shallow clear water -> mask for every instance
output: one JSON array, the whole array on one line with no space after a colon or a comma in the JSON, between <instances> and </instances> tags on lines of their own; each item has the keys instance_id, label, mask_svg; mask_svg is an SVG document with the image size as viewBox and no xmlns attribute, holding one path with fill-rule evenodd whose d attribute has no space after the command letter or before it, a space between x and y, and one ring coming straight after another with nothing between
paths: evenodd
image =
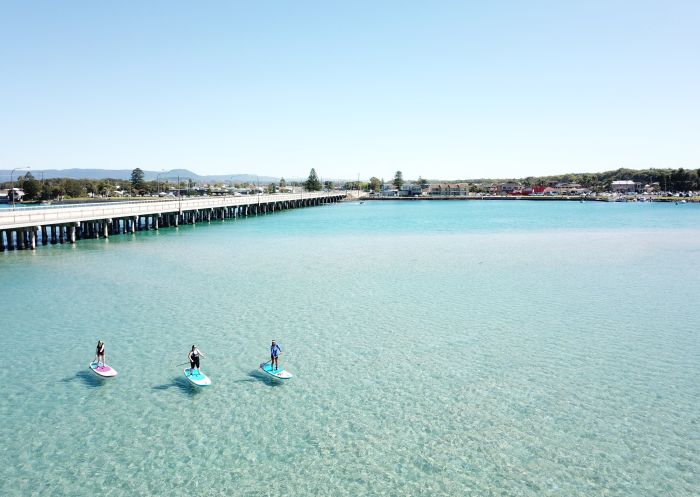
<instances>
[{"instance_id":1,"label":"shallow clear water","mask_svg":"<svg viewBox=\"0 0 700 497\"><path fill-rule=\"evenodd\" d=\"M82 242L0 254L2 334L6 377L0 388L0 496L267 495L689 496L698 494L700 467L700 346L697 305L700 300L700 205L486 202L365 202L287 211L261 217ZM297 377L278 386L256 371L274 337L284 348L280 363ZM202 366L214 384L203 391L189 385L181 374L188 350L194 342L207 354ZM99 338L106 341L107 359L121 375L102 382L86 368Z\"/></svg>"}]
</instances>

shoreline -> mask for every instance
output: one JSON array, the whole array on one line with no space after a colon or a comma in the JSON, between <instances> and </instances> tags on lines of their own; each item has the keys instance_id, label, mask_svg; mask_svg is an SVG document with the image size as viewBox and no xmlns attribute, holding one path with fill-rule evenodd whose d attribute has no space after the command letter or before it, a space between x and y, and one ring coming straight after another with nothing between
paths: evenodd
<instances>
[{"instance_id":1,"label":"shoreline","mask_svg":"<svg viewBox=\"0 0 700 497\"><path fill-rule=\"evenodd\" d=\"M670 197L652 198L648 197L586 198L582 198L575 196L558 196L554 197L536 196L456 196L434 197L426 196L404 197L390 197L367 196L363 197L345 197L344 202L355 201L467 201L522 201L530 201L553 202L557 201L578 202L594 202L613 203L617 202L626 203L628 202L633 203L659 202L666 203L700 203L700 197Z\"/></svg>"}]
</instances>

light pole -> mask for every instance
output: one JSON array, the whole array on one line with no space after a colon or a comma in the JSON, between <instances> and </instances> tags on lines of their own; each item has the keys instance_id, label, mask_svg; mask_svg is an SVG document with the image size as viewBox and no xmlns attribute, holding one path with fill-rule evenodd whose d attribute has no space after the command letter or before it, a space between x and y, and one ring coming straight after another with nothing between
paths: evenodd
<instances>
[{"instance_id":1,"label":"light pole","mask_svg":"<svg viewBox=\"0 0 700 497\"><path fill-rule=\"evenodd\" d=\"M158 174L157 172L156 183L156 192L157 196L161 196L158 194L160 193L159 182L159 178L161 174L165 173L165 171L163 168Z\"/></svg>"},{"instance_id":2,"label":"light pole","mask_svg":"<svg viewBox=\"0 0 700 497\"><path fill-rule=\"evenodd\" d=\"M165 171L164 169L160 169L162 170L158 173L157 174L157 195L160 196L159 179L160 176L164 174L166 174L172 171L172 170ZM167 183L167 179L166 177L166 181ZM178 183L178 187L179 189L179 185Z\"/></svg>"},{"instance_id":3,"label":"light pole","mask_svg":"<svg viewBox=\"0 0 700 497\"><path fill-rule=\"evenodd\" d=\"M11 172L10 178L11 188L10 190L12 195L12 208L14 211L15 205L15 197L14 184L13 175L16 170L23 170L27 169L27 170L31 168L30 166L22 166L24 167L20 167L12 169Z\"/></svg>"}]
</instances>

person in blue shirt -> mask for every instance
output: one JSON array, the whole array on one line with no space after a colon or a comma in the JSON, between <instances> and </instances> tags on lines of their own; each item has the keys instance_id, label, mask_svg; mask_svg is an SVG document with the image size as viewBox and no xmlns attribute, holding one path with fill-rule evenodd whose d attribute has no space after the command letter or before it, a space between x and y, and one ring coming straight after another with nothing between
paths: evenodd
<instances>
[{"instance_id":1,"label":"person in blue shirt","mask_svg":"<svg viewBox=\"0 0 700 497\"><path fill-rule=\"evenodd\" d=\"M272 341L270 349L270 354L271 358L270 360L272 369L275 370L279 369L278 362L278 357L281 352L281 349L277 343L273 339Z\"/></svg>"}]
</instances>

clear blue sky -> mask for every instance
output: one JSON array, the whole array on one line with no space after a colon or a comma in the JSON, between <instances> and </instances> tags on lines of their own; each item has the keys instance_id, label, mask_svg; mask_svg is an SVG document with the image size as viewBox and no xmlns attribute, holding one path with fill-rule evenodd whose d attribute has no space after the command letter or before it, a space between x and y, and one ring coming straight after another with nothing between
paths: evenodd
<instances>
[{"instance_id":1,"label":"clear blue sky","mask_svg":"<svg viewBox=\"0 0 700 497\"><path fill-rule=\"evenodd\" d=\"M621 167L700 167L700 1L688 1L406 1L346 1L259 0L242 2L190 2L0 1L0 170L29 165L35 170L54 168L190 169L199 174L246 173L303 178L313 166L323 178L390 177L399 169L408 177L444 178L505 177L605 170Z\"/></svg>"}]
</instances>

